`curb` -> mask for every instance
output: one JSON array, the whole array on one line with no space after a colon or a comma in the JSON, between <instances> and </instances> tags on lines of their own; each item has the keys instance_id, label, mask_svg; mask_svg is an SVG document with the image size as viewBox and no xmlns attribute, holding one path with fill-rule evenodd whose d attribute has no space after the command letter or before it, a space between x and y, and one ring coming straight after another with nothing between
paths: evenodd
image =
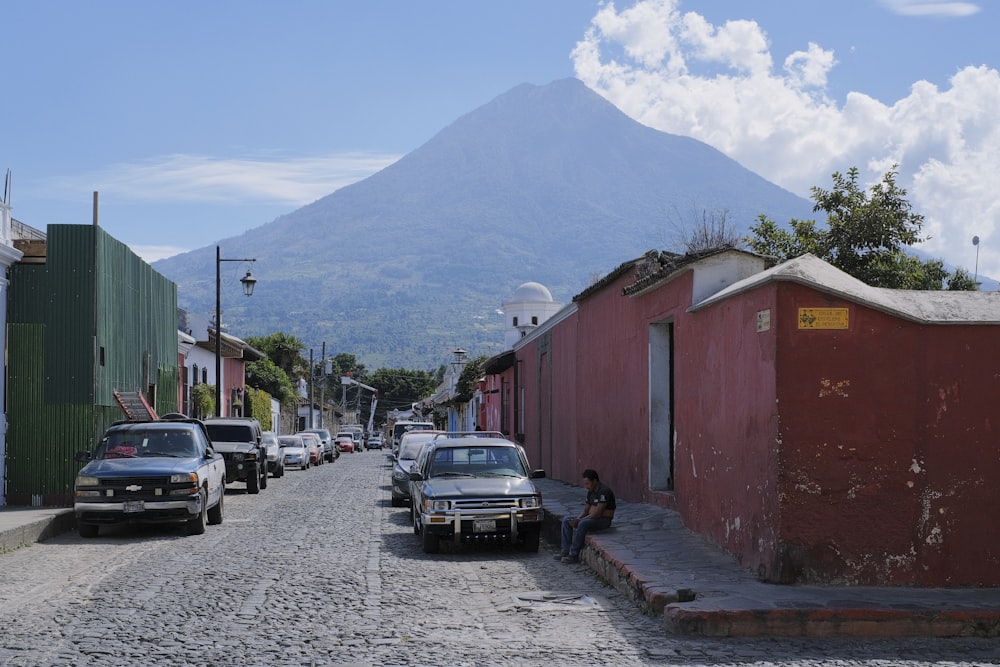
<instances>
[{"instance_id":1,"label":"curb","mask_svg":"<svg viewBox=\"0 0 1000 667\"><path fill-rule=\"evenodd\" d=\"M748 637L769 636L792 637L856 637L879 638L918 637L948 638L961 637L1000 638L1000 612L985 610L956 610L938 611L902 610L886 608L863 609L859 608L770 609L728 610L687 610L681 607L671 607L664 612L664 629L671 634L708 637Z\"/></svg>"},{"instance_id":2,"label":"curb","mask_svg":"<svg viewBox=\"0 0 1000 667\"><path fill-rule=\"evenodd\" d=\"M75 529L76 525L75 514L73 508L68 508L63 511L58 512L50 517L41 519L0 532L0 553L12 550L38 542L42 542L50 538Z\"/></svg>"}]
</instances>

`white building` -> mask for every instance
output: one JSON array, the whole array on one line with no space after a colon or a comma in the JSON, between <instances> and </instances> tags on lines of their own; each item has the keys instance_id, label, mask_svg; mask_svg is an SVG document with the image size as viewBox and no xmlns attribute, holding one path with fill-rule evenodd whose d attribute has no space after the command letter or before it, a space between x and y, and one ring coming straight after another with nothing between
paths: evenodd
<instances>
[{"instance_id":1,"label":"white building","mask_svg":"<svg viewBox=\"0 0 1000 667\"><path fill-rule=\"evenodd\" d=\"M516 289L511 299L502 304L505 320L505 349L511 349L515 343L544 321L561 309L562 305L554 301L550 292L544 285L536 282L526 282Z\"/></svg>"},{"instance_id":2,"label":"white building","mask_svg":"<svg viewBox=\"0 0 1000 667\"><path fill-rule=\"evenodd\" d=\"M0 201L0 352L5 352L7 288L8 282L6 277L11 266L22 258L22 252L15 248L13 243L14 237L12 226L11 207L4 201ZM6 436L7 423L4 409L5 403L5 388L6 368L0 368L0 414L0 506L6 505L5 492L5 484L6 476L4 468L6 457Z\"/></svg>"}]
</instances>

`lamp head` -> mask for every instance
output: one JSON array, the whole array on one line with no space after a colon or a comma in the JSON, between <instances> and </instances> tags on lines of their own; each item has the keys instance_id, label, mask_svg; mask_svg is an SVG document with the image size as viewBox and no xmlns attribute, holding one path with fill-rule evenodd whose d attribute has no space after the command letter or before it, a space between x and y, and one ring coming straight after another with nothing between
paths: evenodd
<instances>
[{"instance_id":1,"label":"lamp head","mask_svg":"<svg viewBox=\"0 0 1000 667\"><path fill-rule=\"evenodd\" d=\"M253 277L251 272L248 270L246 274L240 281L243 286L244 293L247 297L252 296L257 279Z\"/></svg>"}]
</instances>

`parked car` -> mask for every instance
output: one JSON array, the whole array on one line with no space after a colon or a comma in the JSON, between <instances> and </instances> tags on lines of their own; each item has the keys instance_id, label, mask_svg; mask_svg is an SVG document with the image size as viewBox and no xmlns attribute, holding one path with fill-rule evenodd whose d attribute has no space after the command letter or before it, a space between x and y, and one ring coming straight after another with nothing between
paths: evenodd
<instances>
[{"instance_id":1,"label":"parked car","mask_svg":"<svg viewBox=\"0 0 1000 667\"><path fill-rule=\"evenodd\" d=\"M339 453L334 445L333 437L329 430L324 428L316 428L314 429L305 429L299 433L314 433L319 437L323 446L324 458L326 462L333 462L338 458Z\"/></svg>"},{"instance_id":2,"label":"parked car","mask_svg":"<svg viewBox=\"0 0 1000 667\"><path fill-rule=\"evenodd\" d=\"M435 430L434 424L428 421L420 421L402 420L394 423L392 431L392 440L391 445L394 454L397 454L401 438L404 433L411 430Z\"/></svg>"},{"instance_id":3,"label":"parked car","mask_svg":"<svg viewBox=\"0 0 1000 667\"><path fill-rule=\"evenodd\" d=\"M277 435L272 431L264 431L262 434L262 441L265 447L267 460L268 472L274 477L282 477L284 474L284 459L283 452L280 446Z\"/></svg>"},{"instance_id":4,"label":"parked car","mask_svg":"<svg viewBox=\"0 0 1000 667\"><path fill-rule=\"evenodd\" d=\"M302 439L306 447L309 454L309 460L311 465L322 465L325 461L322 443L318 435L311 432L299 432L298 434Z\"/></svg>"},{"instance_id":5,"label":"parked car","mask_svg":"<svg viewBox=\"0 0 1000 667\"><path fill-rule=\"evenodd\" d=\"M262 433L259 422L251 418L231 417L233 418L209 418L204 422L213 444L214 449L222 454L226 462L226 483L238 481L246 482L247 493L254 494L267 487L267 474L266 451L261 441Z\"/></svg>"},{"instance_id":6,"label":"parked car","mask_svg":"<svg viewBox=\"0 0 1000 667\"><path fill-rule=\"evenodd\" d=\"M101 525L125 523L183 523L189 534L204 534L206 525L223 523L226 468L222 455L216 452L202 422L187 418L142 422L119 422L108 428L93 451L76 452L76 461L87 463L76 476L74 507L79 535L84 538L97 537Z\"/></svg>"},{"instance_id":7,"label":"parked car","mask_svg":"<svg viewBox=\"0 0 1000 667\"><path fill-rule=\"evenodd\" d=\"M410 501L410 474L411 468L415 463L424 445L434 439L436 435L443 432L436 430L415 430L404 433L401 438L399 451L395 459L392 475L391 506L400 508Z\"/></svg>"},{"instance_id":8,"label":"parked car","mask_svg":"<svg viewBox=\"0 0 1000 667\"><path fill-rule=\"evenodd\" d=\"M437 437L422 450L410 474L411 512L414 532L421 536L424 553L437 553L442 539L456 543L495 541L516 544L527 551L538 552L544 510L541 493L530 480L546 476L544 470L531 470L524 449L518 444L505 439L499 433L495 435L458 435L452 438Z\"/></svg>"},{"instance_id":9,"label":"parked car","mask_svg":"<svg viewBox=\"0 0 1000 667\"><path fill-rule=\"evenodd\" d=\"M335 439L335 447L342 453L353 453L355 450L354 443L354 439L351 433L338 433Z\"/></svg>"},{"instance_id":10,"label":"parked car","mask_svg":"<svg viewBox=\"0 0 1000 667\"><path fill-rule=\"evenodd\" d=\"M366 444L367 449L375 449L382 450L383 446L383 437L379 434L373 434L368 437Z\"/></svg>"},{"instance_id":11,"label":"parked car","mask_svg":"<svg viewBox=\"0 0 1000 667\"><path fill-rule=\"evenodd\" d=\"M278 441L283 453L284 463L287 466L295 466L301 469L308 469L310 465L308 449L300 435L278 435Z\"/></svg>"},{"instance_id":12,"label":"parked car","mask_svg":"<svg viewBox=\"0 0 1000 667\"><path fill-rule=\"evenodd\" d=\"M364 430L362 426L358 425L343 425L339 430L340 433L350 433L354 442L354 451L359 452L364 450Z\"/></svg>"}]
</instances>

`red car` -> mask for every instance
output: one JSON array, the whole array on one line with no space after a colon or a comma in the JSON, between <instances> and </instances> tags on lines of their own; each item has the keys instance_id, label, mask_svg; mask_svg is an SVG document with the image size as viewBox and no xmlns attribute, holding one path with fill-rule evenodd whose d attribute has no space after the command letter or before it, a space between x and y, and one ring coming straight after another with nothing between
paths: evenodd
<instances>
[{"instance_id":1,"label":"red car","mask_svg":"<svg viewBox=\"0 0 1000 667\"><path fill-rule=\"evenodd\" d=\"M309 454L309 461L311 465L320 465L324 463L324 454L322 442L320 438L317 434L308 432L301 432L298 434L302 439Z\"/></svg>"},{"instance_id":2,"label":"red car","mask_svg":"<svg viewBox=\"0 0 1000 667\"><path fill-rule=\"evenodd\" d=\"M335 445L339 452L353 453L355 451L353 435L349 434L338 434L335 441Z\"/></svg>"}]
</instances>

